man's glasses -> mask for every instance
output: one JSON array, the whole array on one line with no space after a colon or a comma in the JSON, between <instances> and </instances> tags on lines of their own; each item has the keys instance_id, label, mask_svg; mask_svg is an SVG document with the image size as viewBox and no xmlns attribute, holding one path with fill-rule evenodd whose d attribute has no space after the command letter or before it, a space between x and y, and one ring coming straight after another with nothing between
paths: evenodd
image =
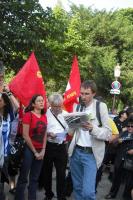
<instances>
[{"instance_id":1,"label":"man's glasses","mask_svg":"<svg viewBox=\"0 0 133 200\"><path fill-rule=\"evenodd\" d=\"M133 125L127 125L128 128L133 128Z\"/></svg>"},{"instance_id":2,"label":"man's glasses","mask_svg":"<svg viewBox=\"0 0 133 200\"><path fill-rule=\"evenodd\" d=\"M82 96L86 95L84 96L87 96L91 94L86 92L87 93L82 93L81 91L80 95Z\"/></svg>"}]
</instances>

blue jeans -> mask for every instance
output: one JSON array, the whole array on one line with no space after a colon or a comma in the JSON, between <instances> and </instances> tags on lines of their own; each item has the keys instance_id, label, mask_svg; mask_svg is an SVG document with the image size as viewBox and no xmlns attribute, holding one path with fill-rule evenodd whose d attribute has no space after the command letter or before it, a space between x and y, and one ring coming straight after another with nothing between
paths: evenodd
<instances>
[{"instance_id":1,"label":"blue jeans","mask_svg":"<svg viewBox=\"0 0 133 200\"><path fill-rule=\"evenodd\" d=\"M74 194L75 200L95 200L96 198L95 193L96 171L97 173L96 161L94 157L93 153L87 153L80 149L76 147L70 160L70 165L71 173L72 177Z\"/></svg>"},{"instance_id":2,"label":"blue jeans","mask_svg":"<svg viewBox=\"0 0 133 200\"><path fill-rule=\"evenodd\" d=\"M26 146L25 148L24 155L24 159L21 167L20 174L18 180L16 189L15 200L24 200L24 193L27 182L28 175L29 175L29 179L28 196L28 200L36 200L36 193L38 185L38 180L40 173L42 165L43 160L36 160L34 155L32 151ZM29 173L30 171L30 175Z\"/></svg>"}]
</instances>

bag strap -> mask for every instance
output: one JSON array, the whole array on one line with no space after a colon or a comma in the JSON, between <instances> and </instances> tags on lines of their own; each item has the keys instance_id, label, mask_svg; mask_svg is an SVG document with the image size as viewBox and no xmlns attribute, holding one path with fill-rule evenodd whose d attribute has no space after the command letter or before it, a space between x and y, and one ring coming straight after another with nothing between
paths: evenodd
<instances>
[{"instance_id":1,"label":"bag strap","mask_svg":"<svg viewBox=\"0 0 133 200\"><path fill-rule=\"evenodd\" d=\"M50 110L51 112L56 119L63 128L65 131L65 127L64 126L54 113L53 113L51 109Z\"/></svg>"},{"instance_id":2,"label":"bag strap","mask_svg":"<svg viewBox=\"0 0 133 200\"><path fill-rule=\"evenodd\" d=\"M100 110L100 101L96 101L96 116L98 120L99 124L99 127L102 127L102 124Z\"/></svg>"},{"instance_id":3,"label":"bag strap","mask_svg":"<svg viewBox=\"0 0 133 200\"><path fill-rule=\"evenodd\" d=\"M76 112L80 112L78 111L82 112L84 107L83 105L79 104L78 104L76 108Z\"/></svg>"}]
</instances>

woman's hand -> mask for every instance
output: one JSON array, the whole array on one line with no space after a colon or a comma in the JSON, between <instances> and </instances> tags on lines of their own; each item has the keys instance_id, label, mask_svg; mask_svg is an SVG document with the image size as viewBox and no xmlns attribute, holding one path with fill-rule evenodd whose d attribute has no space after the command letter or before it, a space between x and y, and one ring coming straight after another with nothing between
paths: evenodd
<instances>
[{"instance_id":1,"label":"woman's hand","mask_svg":"<svg viewBox=\"0 0 133 200\"><path fill-rule=\"evenodd\" d=\"M40 159L41 161L44 157L45 153L45 148L43 148L39 154L40 154L39 160Z\"/></svg>"},{"instance_id":2,"label":"woman's hand","mask_svg":"<svg viewBox=\"0 0 133 200\"><path fill-rule=\"evenodd\" d=\"M4 84L4 91L8 93L9 92L10 92L9 86L6 84Z\"/></svg>"},{"instance_id":3,"label":"woman's hand","mask_svg":"<svg viewBox=\"0 0 133 200\"><path fill-rule=\"evenodd\" d=\"M35 155L36 159L39 160L43 160L45 153L45 148L43 148L40 153L36 152Z\"/></svg>"},{"instance_id":4,"label":"woman's hand","mask_svg":"<svg viewBox=\"0 0 133 200\"><path fill-rule=\"evenodd\" d=\"M39 160L40 156L41 155L37 152L34 153L36 159Z\"/></svg>"}]
</instances>

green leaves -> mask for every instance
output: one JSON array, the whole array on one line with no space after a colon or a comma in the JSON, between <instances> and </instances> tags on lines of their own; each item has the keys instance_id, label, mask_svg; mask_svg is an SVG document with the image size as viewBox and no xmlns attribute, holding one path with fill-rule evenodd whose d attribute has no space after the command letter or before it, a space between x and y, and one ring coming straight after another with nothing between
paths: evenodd
<instances>
[{"instance_id":1,"label":"green leaves","mask_svg":"<svg viewBox=\"0 0 133 200\"><path fill-rule=\"evenodd\" d=\"M11 1L5 0L0 3L0 19L1 17L0 26L1 26L0 33L0 56L8 70L12 69L13 71L17 72L24 63L32 51L35 51L46 84L48 92L57 91L64 92L68 81L69 75L71 69L72 59L75 54L78 56L79 66L82 80L87 79L94 79L98 85L99 90L98 91L100 95L107 99L111 99L110 88L111 90L111 82L114 81L114 66L119 62L122 67L122 71L120 81L122 84L121 93L119 97L124 104L133 100L133 42L133 9L124 9L113 12L114 11L107 12L104 10L100 11L89 8L86 8L82 5L78 7L73 4L70 11L66 12L60 3L53 10L50 8L43 10L37 0L25 0L25 4L22 4L18 1L13 0Z\"/></svg>"}]
</instances>

